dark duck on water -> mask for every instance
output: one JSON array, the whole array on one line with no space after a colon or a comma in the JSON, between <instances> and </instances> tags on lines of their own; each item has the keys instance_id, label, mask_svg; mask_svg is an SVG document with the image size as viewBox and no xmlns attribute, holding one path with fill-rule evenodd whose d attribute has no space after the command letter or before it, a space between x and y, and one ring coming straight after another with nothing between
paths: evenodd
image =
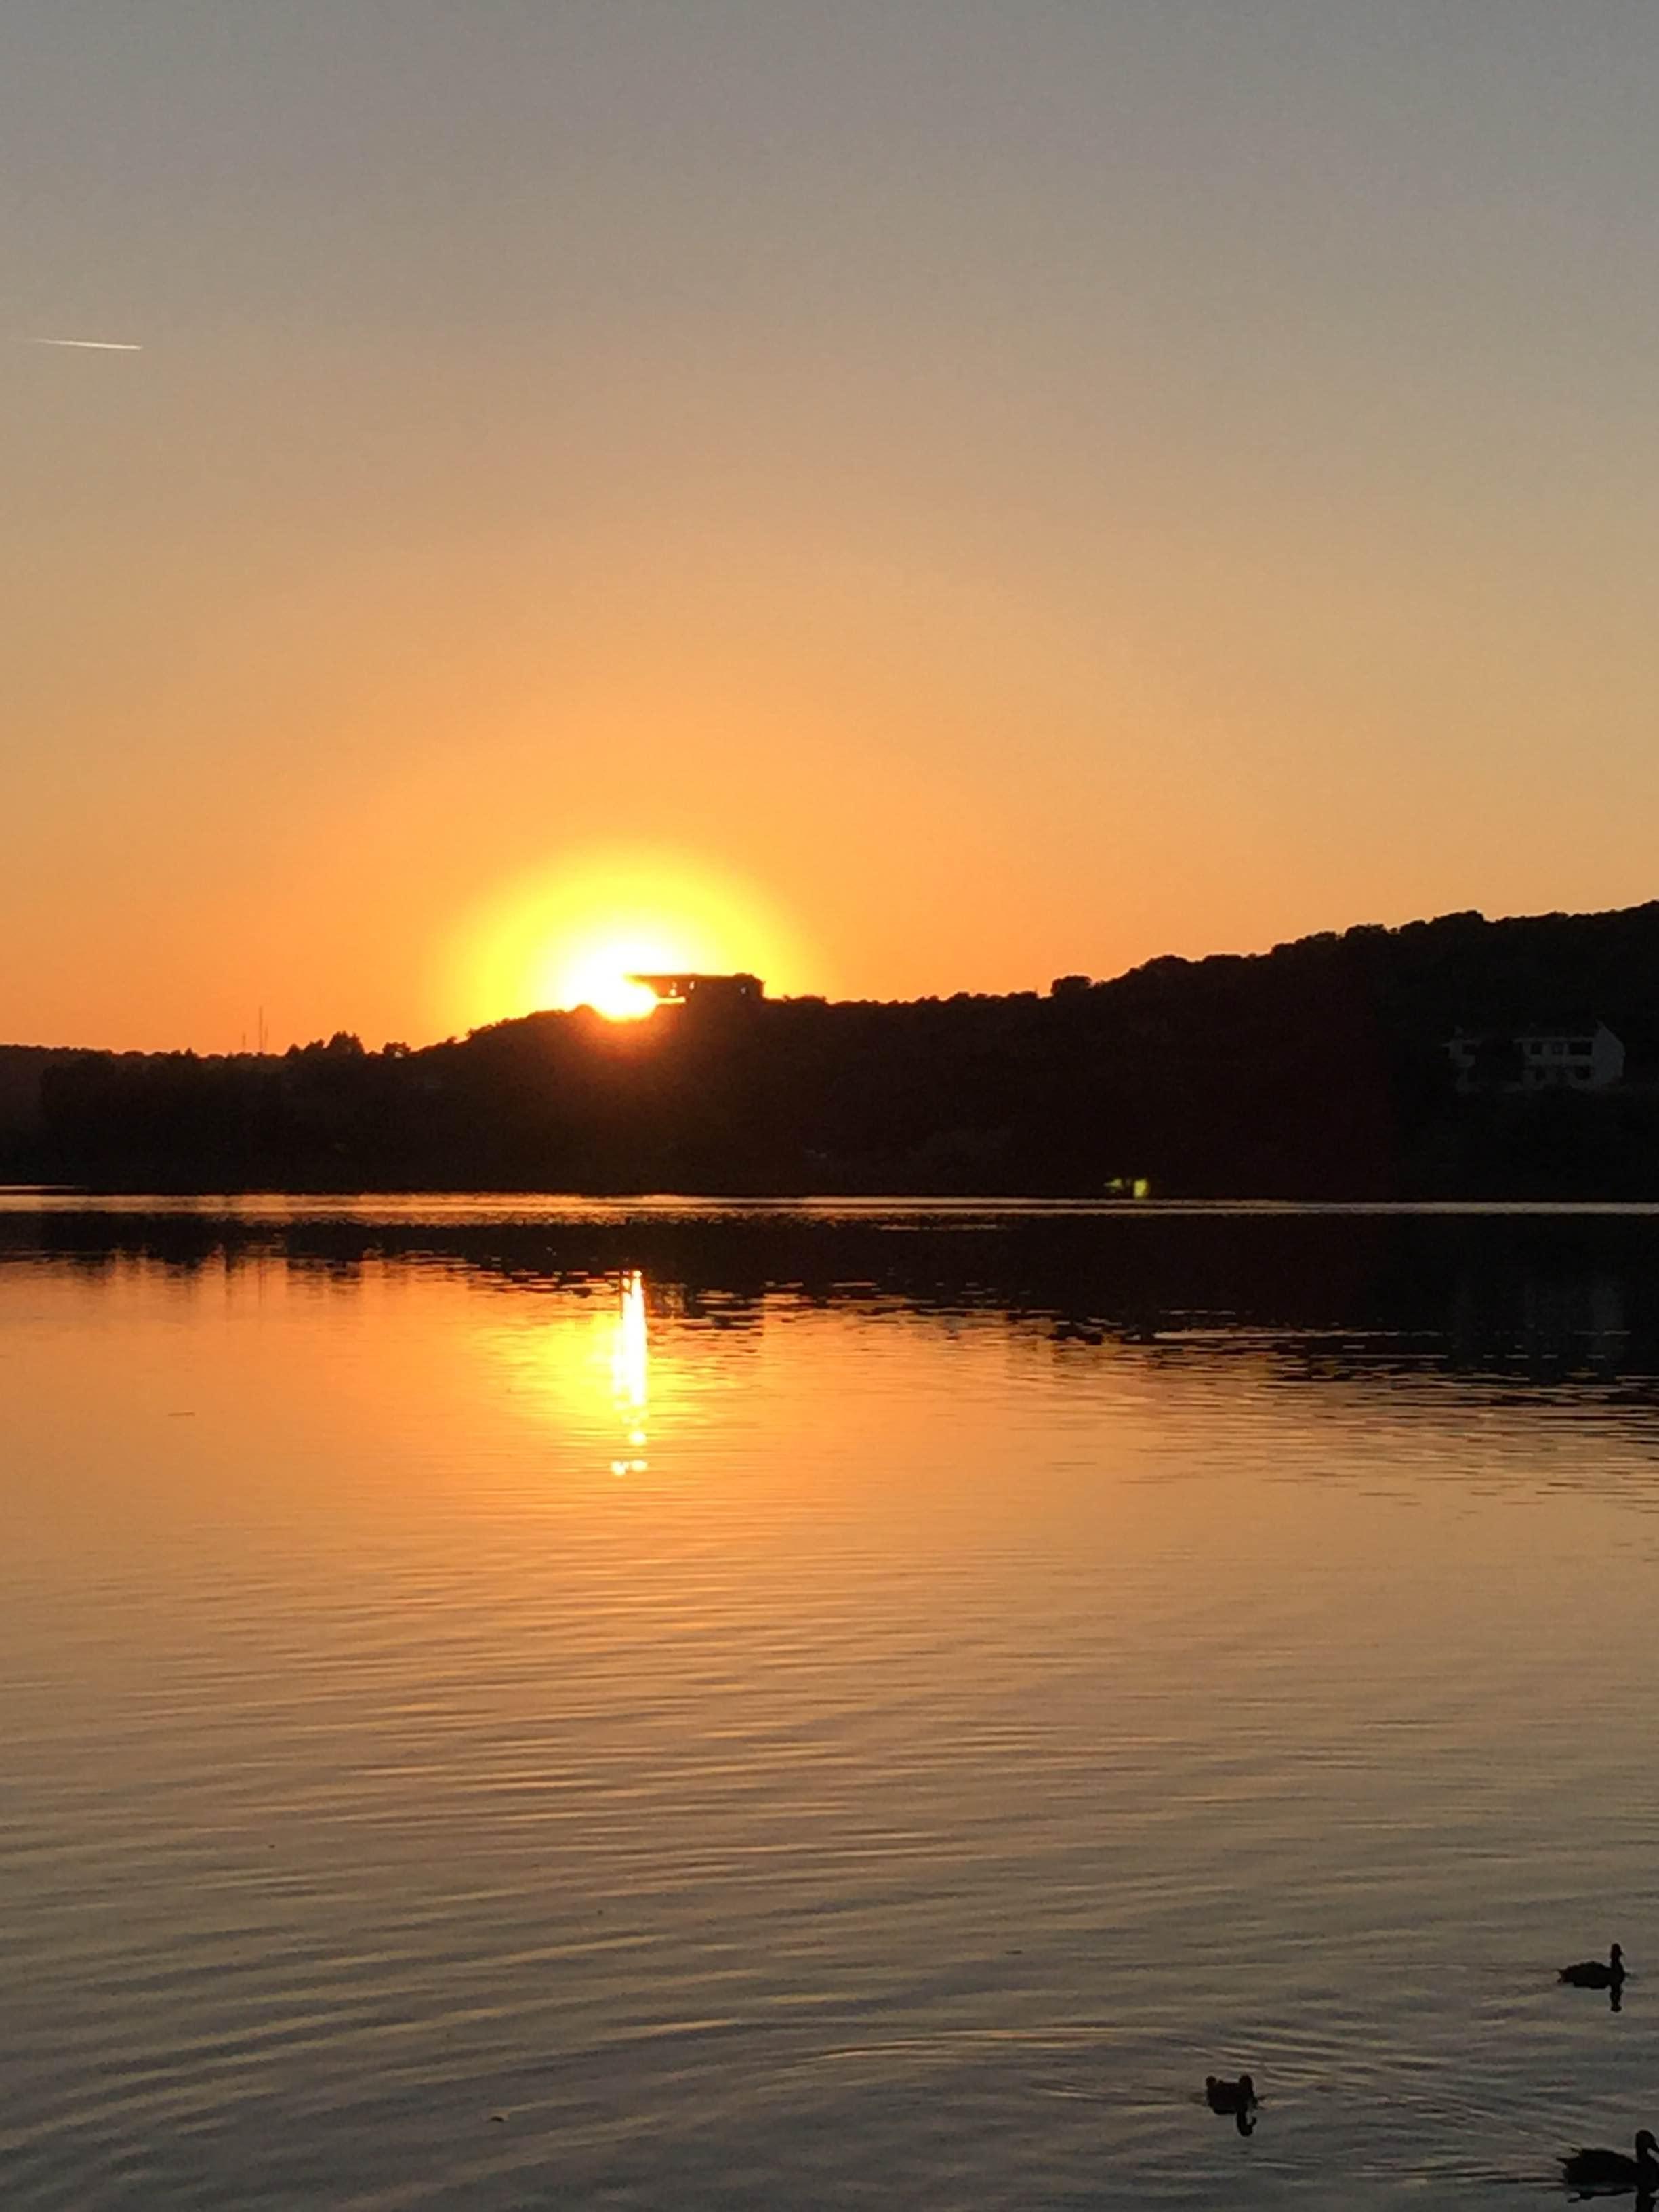
<instances>
[{"instance_id":1,"label":"dark duck on water","mask_svg":"<svg viewBox=\"0 0 1659 2212\"><path fill-rule=\"evenodd\" d=\"M1256 2102L1252 2075L1244 2072L1235 2081L1210 2075L1206 2077L1206 2099L1211 2109L1216 2112L1231 2115L1243 2109L1247 2109Z\"/></svg>"},{"instance_id":2,"label":"dark duck on water","mask_svg":"<svg viewBox=\"0 0 1659 2212\"><path fill-rule=\"evenodd\" d=\"M1558 1975L1560 1982L1581 1988L1611 1989L1620 1987L1626 1977L1621 1946L1615 1942L1611 1947L1607 1961L1585 1960L1562 1968Z\"/></svg>"},{"instance_id":3,"label":"dark duck on water","mask_svg":"<svg viewBox=\"0 0 1659 2212\"><path fill-rule=\"evenodd\" d=\"M1564 2184L1586 2194L1635 2192L1650 2201L1659 2185L1659 2143L1650 2131L1644 2129L1634 2138L1635 2156L1601 2148L1583 2148L1562 2159Z\"/></svg>"},{"instance_id":4,"label":"dark duck on water","mask_svg":"<svg viewBox=\"0 0 1659 2212\"><path fill-rule=\"evenodd\" d=\"M1249 2136L1255 2125L1255 2113L1257 2102L1252 2075L1244 2072L1235 2081L1210 2075L1206 2077L1205 2099L1212 2112L1234 2117L1240 2134Z\"/></svg>"}]
</instances>

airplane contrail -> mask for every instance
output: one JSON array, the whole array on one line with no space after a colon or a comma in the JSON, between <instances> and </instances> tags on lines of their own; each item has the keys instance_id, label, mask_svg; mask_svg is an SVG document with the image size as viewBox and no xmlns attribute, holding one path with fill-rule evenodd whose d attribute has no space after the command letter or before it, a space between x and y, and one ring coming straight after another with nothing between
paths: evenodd
<instances>
[{"instance_id":1,"label":"airplane contrail","mask_svg":"<svg viewBox=\"0 0 1659 2212\"><path fill-rule=\"evenodd\" d=\"M144 349L139 343L91 340L70 337L48 337L33 338L28 342L40 345L88 349L132 352Z\"/></svg>"}]
</instances>

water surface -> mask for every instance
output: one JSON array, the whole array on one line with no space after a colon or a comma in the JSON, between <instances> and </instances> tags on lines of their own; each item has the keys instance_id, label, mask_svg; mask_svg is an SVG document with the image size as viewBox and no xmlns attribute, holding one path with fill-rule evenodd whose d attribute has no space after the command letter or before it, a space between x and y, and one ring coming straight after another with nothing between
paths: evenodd
<instances>
[{"instance_id":1,"label":"water surface","mask_svg":"<svg viewBox=\"0 0 1659 2212\"><path fill-rule=\"evenodd\" d=\"M430 1205L93 1209L16 1200L0 1217L0 1680L4 1681L0 2185L7 2206L1387 2206L1549 2202L1564 2144L1627 2139L1659 2109L1659 1898L1648 1603L1659 1553L1658 1222L1652 1217L1123 1217L1121 1213ZM1621 2006L1556 1987L1553 1968L1620 1938L1636 1971ZM1249 2139L1203 2108L1203 2075L1249 2068L1266 2097Z\"/></svg>"}]
</instances>

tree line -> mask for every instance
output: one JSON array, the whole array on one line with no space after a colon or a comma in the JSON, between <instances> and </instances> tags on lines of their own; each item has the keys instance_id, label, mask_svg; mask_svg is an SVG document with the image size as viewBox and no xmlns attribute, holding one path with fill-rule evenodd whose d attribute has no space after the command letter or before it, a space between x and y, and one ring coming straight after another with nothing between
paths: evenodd
<instances>
[{"instance_id":1,"label":"tree line","mask_svg":"<svg viewBox=\"0 0 1659 2212\"><path fill-rule=\"evenodd\" d=\"M1311 1198L1659 1196L1659 902L1606 914L1486 921L1474 913L1304 938L1261 955L1157 959L1109 981L1064 975L1046 992L877 1003L799 999L665 1006L640 1024L611 1024L586 1010L507 1020L443 1044L368 1051L348 1033L280 1055L47 1054L31 1064L27 1106L0 1127L0 1170L8 1178L149 1189L530 1188L598 1192L1094 1194L1143 1182L1155 1195ZM1446 1046L1457 1030L1491 1036L1601 1020L1626 1047L1626 1081L1604 1094L1524 1093L1499 1080L1460 1093Z\"/></svg>"}]
</instances>

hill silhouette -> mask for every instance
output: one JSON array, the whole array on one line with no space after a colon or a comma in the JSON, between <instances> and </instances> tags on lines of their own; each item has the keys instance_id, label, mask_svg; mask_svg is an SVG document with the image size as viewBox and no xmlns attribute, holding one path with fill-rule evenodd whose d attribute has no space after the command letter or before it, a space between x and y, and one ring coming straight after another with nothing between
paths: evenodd
<instances>
[{"instance_id":1,"label":"hill silhouette","mask_svg":"<svg viewBox=\"0 0 1659 2212\"><path fill-rule=\"evenodd\" d=\"M1476 913L1306 937L1261 955L1156 959L1107 981L1063 976L1047 992L890 1003L717 1000L661 1009L641 1024L610 1024L586 1010L508 1020L427 1048L368 1051L347 1034L277 1056L0 1051L0 1172L11 1179L161 1190L479 1188L708 1194L1096 1194L1142 1178L1158 1196L1659 1198L1659 902L1617 912L1486 921ZM1577 1028L1600 1020L1624 1042L1625 1079L1597 1093L1522 1091L1508 1040L1531 1028ZM1480 1078L1460 1091L1446 1045L1460 1031L1484 1038Z\"/></svg>"}]
</instances>

